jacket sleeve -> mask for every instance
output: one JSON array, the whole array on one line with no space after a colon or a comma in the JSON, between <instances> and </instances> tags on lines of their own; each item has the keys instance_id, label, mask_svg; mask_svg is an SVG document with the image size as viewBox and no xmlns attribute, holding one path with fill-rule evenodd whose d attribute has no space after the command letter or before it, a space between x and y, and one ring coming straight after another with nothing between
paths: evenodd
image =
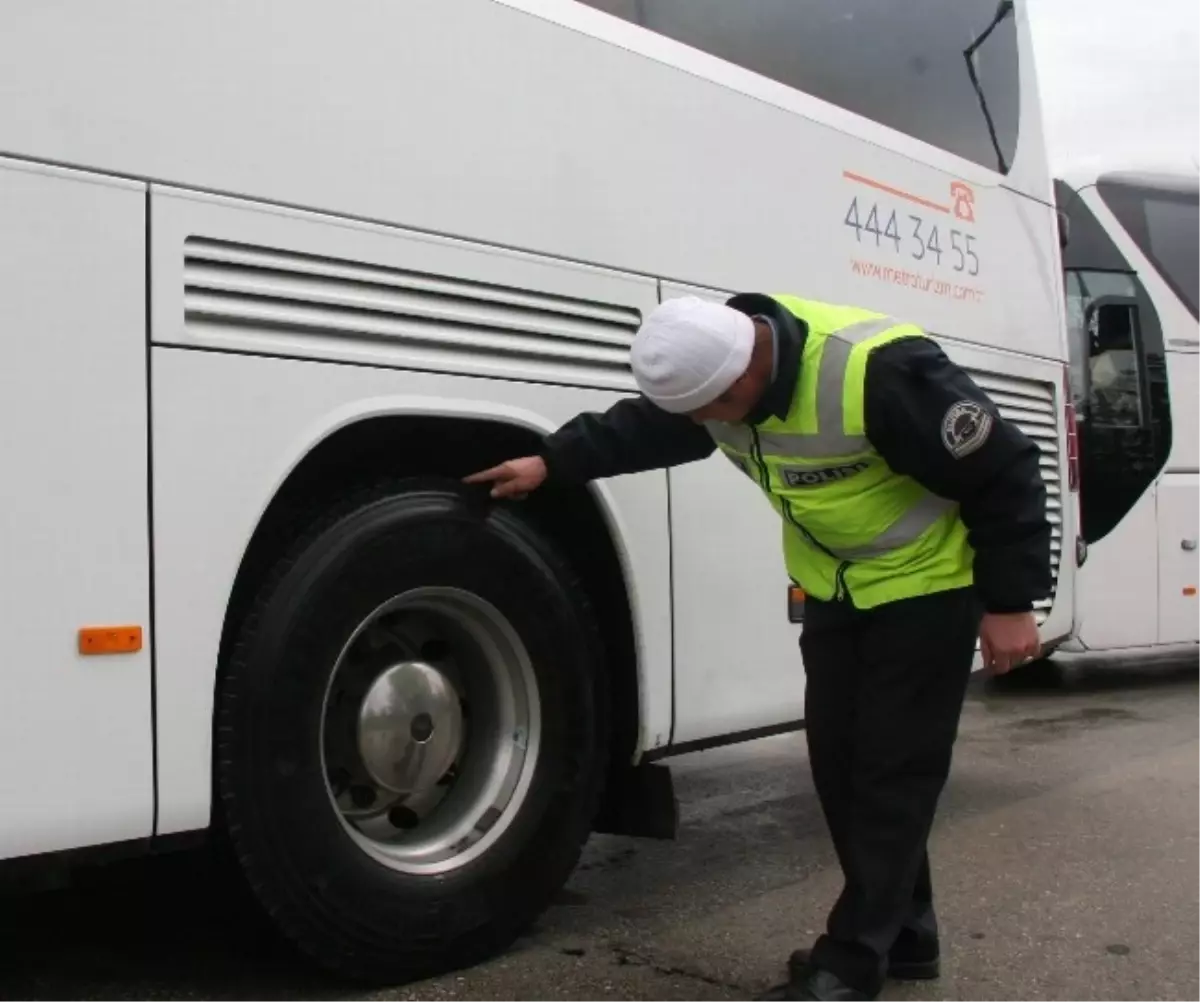
<instances>
[{"instance_id":1,"label":"jacket sleeve","mask_svg":"<svg viewBox=\"0 0 1200 1002\"><path fill-rule=\"evenodd\" d=\"M706 430L687 417L662 410L644 397L622 399L603 413L584 413L569 421L546 439L541 453L552 478L574 483L674 466L706 458L715 450L715 443Z\"/></svg>"},{"instance_id":2,"label":"jacket sleeve","mask_svg":"<svg viewBox=\"0 0 1200 1002\"><path fill-rule=\"evenodd\" d=\"M1039 447L1016 426L1002 418L992 400L929 338L919 338L891 343L873 353L867 365L865 393L866 432L870 441L893 470L912 477L935 494L957 502L975 554L975 583L986 611L996 613L1025 611L1051 593L1050 526L1046 516L1047 496L1039 468Z\"/></svg>"}]
</instances>

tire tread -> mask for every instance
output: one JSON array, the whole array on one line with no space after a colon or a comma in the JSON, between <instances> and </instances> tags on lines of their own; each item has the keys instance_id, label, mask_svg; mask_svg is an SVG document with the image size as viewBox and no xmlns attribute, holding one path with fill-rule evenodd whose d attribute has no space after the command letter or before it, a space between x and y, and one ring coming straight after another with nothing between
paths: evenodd
<instances>
[{"instance_id":1,"label":"tire tread","mask_svg":"<svg viewBox=\"0 0 1200 1002\"><path fill-rule=\"evenodd\" d=\"M375 983L392 979L399 966L405 979L426 976L480 961L509 945L549 902L543 902L520 922L492 922L462 953L445 931L427 931L414 937L401 965L377 956L380 941L370 957L354 947L337 917L331 916L315 894L304 894L305 901L284 893L246 834L250 826L232 776L238 767L234 746L237 727L234 715L250 665L250 655L272 600L305 552L337 524L369 507L417 490L452 491L486 520L492 509L479 509L473 498L454 484L428 478L385 479L363 485L323 512L300 512L293 518L291 540L263 577L252 603L237 628L236 639L218 677L214 723L215 821L256 899L284 937L327 971L342 979ZM565 846L547 882L561 886L577 865L603 797L609 753L609 693L601 658L596 656L594 676L597 715L595 765L580 824L569 846ZM583 649L596 652L603 648L597 619L582 581L554 546L511 506L504 506L540 544L540 554L572 597L579 628L586 634ZM302 892L300 882L293 882L293 892Z\"/></svg>"}]
</instances>

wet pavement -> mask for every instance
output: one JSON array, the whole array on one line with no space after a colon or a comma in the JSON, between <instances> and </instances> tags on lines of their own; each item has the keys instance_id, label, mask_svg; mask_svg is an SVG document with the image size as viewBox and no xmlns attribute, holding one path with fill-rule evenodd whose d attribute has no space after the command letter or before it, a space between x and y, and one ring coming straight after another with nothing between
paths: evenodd
<instances>
[{"instance_id":1,"label":"wet pavement","mask_svg":"<svg viewBox=\"0 0 1200 1002\"><path fill-rule=\"evenodd\" d=\"M787 952L812 938L838 888L838 877L808 773L802 735L693 755L673 763L684 824L674 844L597 836L560 900L512 951L482 966L421 984L362 994L314 973L262 928L256 914L199 851L113 865L79 875L71 888L0 897L0 998L747 999L780 977ZM884 998L1041 999L1194 999L1199 998L1197 665L1079 669L1066 678L1051 673L1018 685L977 685L969 701L933 847L944 946L943 979L927 985L888 984Z\"/></svg>"}]
</instances>

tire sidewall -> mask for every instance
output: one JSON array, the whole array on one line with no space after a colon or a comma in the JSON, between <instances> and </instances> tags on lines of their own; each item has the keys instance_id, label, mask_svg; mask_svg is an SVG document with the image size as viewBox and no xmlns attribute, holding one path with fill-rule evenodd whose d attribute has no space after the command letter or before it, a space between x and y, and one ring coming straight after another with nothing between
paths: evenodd
<instances>
[{"instance_id":1,"label":"tire sidewall","mask_svg":"<svg viewBox=\"0 0 1200 1002\"><path fill-rule=\"evenodd\" d=\"M279 905L295 924L325 927L294 931L301 939L333 935L346 939L345 948L361 953L363 940L374 941L381 951L402 952L413 943L427 952L449 942L460 957L511 937L542 908L566 877L587 834L603 767L598 752L596 651L551 550L517 516L499 509L480 519L452 496L397 496L366 506L316 534L284 573L240 653L240 685L231 719L222 791L258 877L280 891ZM454 587L479 596L503 614L526 648L539 692L541 737L534 773L515 817L484 853L464 865L440 874L419 875L392 870L354 843L337 816L326 786L320 737L325 695L337 659L354 630L379 606L406 591L433 586Z\"/></svg>"}]
</instances>

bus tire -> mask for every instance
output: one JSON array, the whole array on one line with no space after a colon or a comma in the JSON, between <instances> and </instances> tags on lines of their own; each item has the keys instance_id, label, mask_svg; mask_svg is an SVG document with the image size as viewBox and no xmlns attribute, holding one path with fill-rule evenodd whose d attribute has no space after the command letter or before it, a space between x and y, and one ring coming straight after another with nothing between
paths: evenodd
<instances>
[{"instance_id":1,"label":"bus tire","mask_svg":"<svg viewBox=\"0 0 1200 1002\"><path fill-rule=\"evenodd\" d=\"M215 778L225 835L253 891L281 931L319 964L337 975L377 984L407 981L475 963L507 947L540 913L569 877L590 832L607 766L608 708L597 626L580 586L548 540L513 507L476 505L452 483L409 481L365 493L326 514L269 576L245 621L218 683L215 736Z\"/></svg>"}]
</instances>

